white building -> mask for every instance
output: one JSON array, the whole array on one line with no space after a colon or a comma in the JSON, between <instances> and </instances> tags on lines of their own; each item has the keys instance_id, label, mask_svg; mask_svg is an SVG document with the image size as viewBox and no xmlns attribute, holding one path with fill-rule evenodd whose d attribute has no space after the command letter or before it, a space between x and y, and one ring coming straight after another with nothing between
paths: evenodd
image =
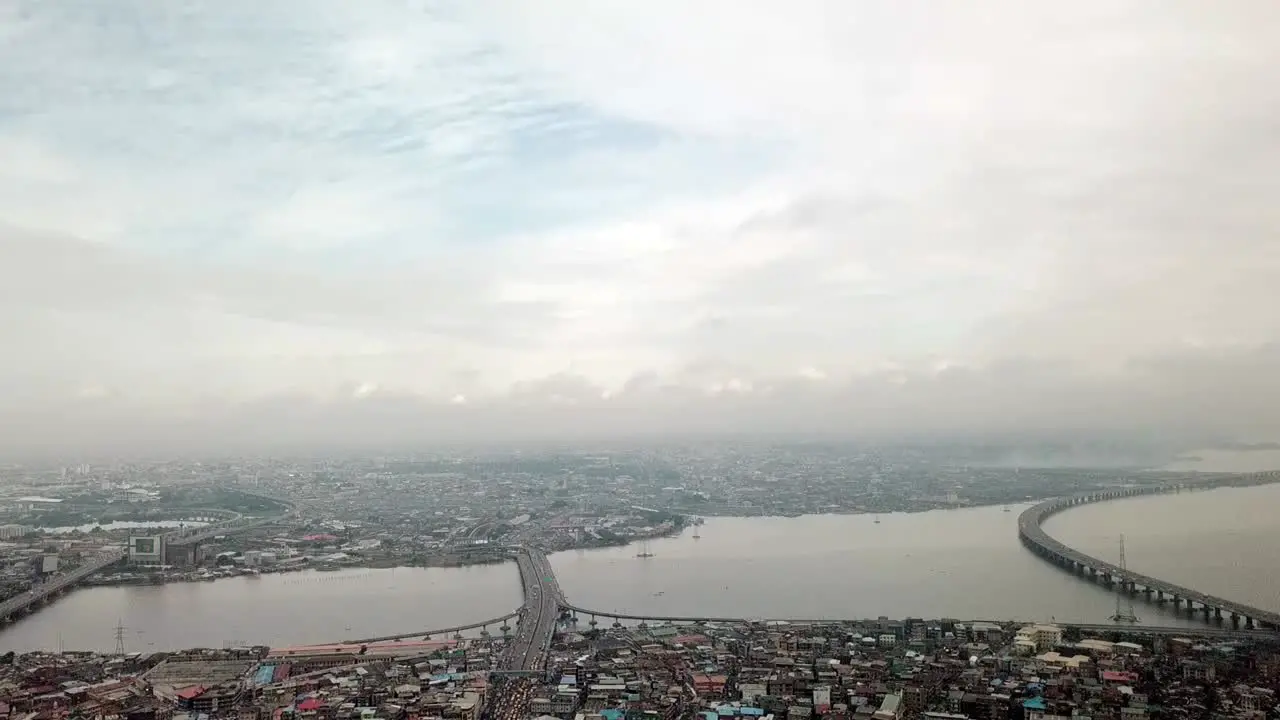
<instances>
[{"instance_id":1,"label":"white building","mask_svg":"<svg viewBox=\"0 0 1280 720\"><path fill-rule=\"evenodd\" d=\"M32 527L14 524L9 524L5 525L0 525L0 540L9 540L19 538L32 531Z\"/></svg>"},{"instance_id":2,"label":"white building","mask_svg":"<svg viewBox=\"0 0 1280 720\"><path fill-rule=\"evenodd\" d=\"M1044 652L1052 649L1061 642L1063 633L1059 626L1043 624L1033 624L1019 629L1015 634L1014 643L1019 649L1030 646L1036 652Z\"/></svg>"}]
</instances>

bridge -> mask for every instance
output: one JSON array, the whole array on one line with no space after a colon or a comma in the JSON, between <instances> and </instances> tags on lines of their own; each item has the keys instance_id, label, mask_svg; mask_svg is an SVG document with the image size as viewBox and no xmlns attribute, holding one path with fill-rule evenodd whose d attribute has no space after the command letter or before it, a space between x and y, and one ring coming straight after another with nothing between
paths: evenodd
<instances>
[{"instance_id":1,"label":"bridge","mask_svg":"<svg viewBox=\"0 0 1280 720\"><path fill-rule=\"evenodd\" d=\"M246 532L279 522L289 513L258 519L245 523L239 522L239 518L229 520L206 526L184 533L177 531L166 535L165 541L168 546L177 547L195 545L220 536L227 536Z\"/></svg>"},{"instance_id":2,"label":"bridge","mask_svg":"<svg viewBox=\"0 0 1280 720\"><path fill-rule=\"evenodd\" d=\"M0 603L0 624L7 624L31 610L40 607L60 596L85 579L122 560L126 553L118 548L111 548L101 552L91 560L48 582L35 586L28 592L20 594Z\"/></svg>"},{"instance_id":3,"label":"bridge","mask_svg":"<svg viewBox=\"0 0 1280 720\"><path fill-rule=\"evenodd\" d=\"M33 587L30 591L12 597L0 604L0 626L6 625L29 612L42 607L61 596L87 578L123 560L127 555L127 550L120 548L104 548L93 559L50 581ZM247 523L238 522L243 517L236 512L232 518L189 534L176 530L165 534L165 543L175 546L192 546L218 535L232 535L245 532L280 521L294 511L293 503L275 498L266 498L285 505L288 509L284 514L255 520ZM201 509L192 512L226 512Z\"/></svg>"},{"instance_id":4,"label":"bridge","mask_svg":"<svg viewBox=\"0 0 1280 720\"><path fill-rule=\"evenodd\" d=\"M524 593L525 603L519 612L520 618L517 636L504 655L501 665L503 671L535 672L543 670L561 608L567 603L545 553L535 548L521 548L516 556Z\"/></svg>"},{"instance_id":5,"label":"bridge","mask_svg":"<svg viewBox=\"0 0 1280 720\"><path fill-rule=\"evenodd\" d=\"M1024 545L1043 558L1077 574L1090 576L1107 586L1128 594L1142 593L1157 602L1171 601L1179 609L1184 602L1189 612L1200 611L1206 620L1212 618L1219 620L1228 614L1234 625L1243 624L1252 628L1257 622L1274 629L1280 629L1280 614L1198 591L1124 568L1073 549L1048 535L1042 527L1044 520L1057 513L1079 505L1138 495L1173 491L1177 486L1163 485L1142 485L1094 491L1044 501L1024 511L1018 518L1019 536ZM1244 475L1230 484L1247 485L1280 480L1280 471Z\"/></svg>"},{"instance_id":6,"label":"bridge","mask_svg":"<svg viewBox=\"0 0 1280 720\"><path fill-rule=\"evenodd\" d=\"M342 644L365 644L394 641L417 637L430 638L430 637L456 635L464 631L478 629L487 632L489 627L497 625L504 635L508 634L511 628L506 622L521 615L518 609L503 616L469 624L375 637L347 640L343 640Z\"/></svg>"}]
</instances>

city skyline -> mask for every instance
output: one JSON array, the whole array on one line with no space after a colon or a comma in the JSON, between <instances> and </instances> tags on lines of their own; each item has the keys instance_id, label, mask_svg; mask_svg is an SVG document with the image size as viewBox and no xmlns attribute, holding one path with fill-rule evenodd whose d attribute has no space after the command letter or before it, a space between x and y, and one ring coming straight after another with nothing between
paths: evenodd
<instances>
[{"instance_id":1,"label":"city skyline","mask_svg":"<svg viewBox=\"0 0 1280 720\"><path fill-rule=\"evenodd\" d=\"M597 3L279 3L262 7L115 5L106 9L82 0L55 5L16 1L0 13L0 269L0 394L0 453L174 449L185 452L730 433L804 433L854 437L1084 433L1177 442L1280 439L1280 306L1271 301L1280 270L1272 205L1280 141L1271 130L1280 94L1266 79L1280 56L1267 31L1280 11L1267 2L1084 2L1054 8L987 0L984 12L907 2L605 6Z\"/></svg>"}]
</instances>

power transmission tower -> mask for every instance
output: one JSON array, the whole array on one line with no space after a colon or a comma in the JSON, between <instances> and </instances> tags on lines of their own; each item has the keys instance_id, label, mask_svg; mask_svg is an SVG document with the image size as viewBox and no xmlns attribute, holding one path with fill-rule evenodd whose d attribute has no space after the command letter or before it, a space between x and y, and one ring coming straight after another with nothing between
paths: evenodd
<instances>
[{"instance_id":1,"label":"power transmission tower","mask_svg":"<svg viewBox=\"0 0 1280 720\"><path fill-rule=\"evenodd\" d=\"M115 654L121 656L125 654L125 647L124 640L126 628L123 625L120 619L114 629L115 639Z\"/></svg>"},{"instance_id":2,"label":"power transmission tower","mask_svg":"<svg viewBox=\"0 0 1280 720\"><path fill-rule=\"evenodd\" d=\"M1116 597L1116 606L1115 613L1110 619L1115 622L1135 623L1139 621L1136 615L1128 581L1121 579L1121 586ZM1122 571L1127 570L1124 542L1124 536L1120 535L1120 567Z\"/></svg>"}]
</instances>

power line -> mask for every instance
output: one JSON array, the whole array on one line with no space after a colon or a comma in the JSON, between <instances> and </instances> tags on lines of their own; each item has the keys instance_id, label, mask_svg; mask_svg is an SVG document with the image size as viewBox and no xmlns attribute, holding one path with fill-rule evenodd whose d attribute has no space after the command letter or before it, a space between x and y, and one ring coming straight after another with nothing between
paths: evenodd
<instances>
[{"instance_id":1,"label":"power line","mask_svg":"<svg viewBox=\"0 0 1280 720\"><path fill-rule=\"evenodd\" d=\"M118 619L117 624L114 629L115 639L115 655L125 655L125 648L124 639L127 628L122 624L122 620Z\"/></svg>"},{"instance_id":2,"label":"power line","mask_svg":"<svg viewBox=\"0 0 1280 720\"><path fill-rule=\"evenodd\" d=\"M1110 618L1115 622L1137 623L1139 619L1136 615L1128 581L1122 578L1119 592L1116 596L1116 605L1115 614ZM1120 567L1121 571L1127 571L1127 567L1124 544L1124 538L1123 533L1120 537Z\"/></svg>"}]
</instances>

